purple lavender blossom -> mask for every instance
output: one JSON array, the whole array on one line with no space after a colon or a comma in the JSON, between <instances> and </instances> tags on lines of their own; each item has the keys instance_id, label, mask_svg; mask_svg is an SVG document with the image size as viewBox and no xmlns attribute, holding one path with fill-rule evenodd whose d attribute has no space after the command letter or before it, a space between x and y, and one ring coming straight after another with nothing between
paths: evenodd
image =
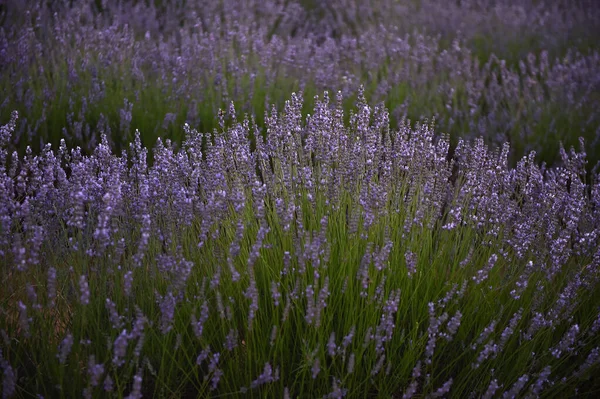
<instances>
[{"instance_id":1,"label":"purple lavender blossom","mask_svg":"<svg viewBox=\"0 0 600 399\"><path fill-rule=\"evenodd\" d=\"M542 392L544 388L544 384L548 384L552 385L552 383L549 379L551 372L551 366L546 366L539 374L535 382L531 385L529 390L530 394L535 397L539 397Z\"/></svg>"},{"instance_id":2,"label":"purple lavender blossom","mask_svg":"<svg viewBox=\"0 0 600 399\"><path fill-rule=\"evenodd\" d=\"M422 370L421 371L422 364L421 366L421 362L419 359L413 369L412 374L412 381L404 392L402 398L405 399L409 399L413 397L415 395L418 388L418 379L420 378Z\"/></svg>"},{"instance_id":3,"label":"purple lavender blossom","mask_svg":"<svg viewBox=\"0 0 600 399\"><path fill-rule=\"evenodd\" d=\"M133 276L133 271L130 270L125 273L123 277L123 286L124 294L127 298L128 297L130 296L132 292Z\"/></svg>"},{"instance_id":4,"label":"purple lavender blossom","mask_svg":"<svg viewBox=\"0 0 600 399\"><path fill-rule=\"evenodd\" d=\"M2 383L3 388L2 390L3 398L9 398L13 396L16 392L17 377L17 373L15 371L7 361L3 360L1 364L3 370L3 374Z\"/></svg>"},{"instance_id":5,"label":"purple lavender blossom","mask_svg":"<svg viewBox=\"0 0 600 399\"><path fill-rule=\"evenodd\" d=\"M279 379L278 372L273 373L273 370L269 362L267 362L264 367L263 373L258 376L256 380L252 381L250 388L254 389L262 385L274 382Z\"/></svg>"},{"instance_id":6,"label":"purple lavender blossom","mask_svg":"<svg viewBox=\"0 0 600 399\"><path fill-rule=\"evenodd\" d=\"M483 362L492 356L495 356L498 352L498 345L493 342L495 341L492 340L486 344L479 353L476 362L472 364L472 368L475 369L479 368Z\"/></svg>"},{"instance_id":7,"label":"purple lavender blossom","mask_svg":"<svg viewBox=\"0 0 600 399\"><path fill-rule=\"evenodd\" d=\"M349 357L347 367L347 372L348 374L352 374L354 370L355 362L355 354L356 353L352 352Z\"/></svg>"},{"instance_id":8,"label":"purple lavender blossom","mask_svg":"<svg viewBox=\"0 0 600 399\"><path fill-rule=\"evenodd\" d=\"M67 358L71 351L74 342L73 337L70 333L66 335L66 336L61 342L59 346L58 351L57 357L59 360L60 365L65 363Z\"/></svg>"},{"instance_id":9,"label":"purple lavender blossom","mask_svg":"<svg viewBox=\"0 0 600 399\"><path fill-rule=\"evenodd\" d=\"M338 354L340 354L345 353L346 349L352 342L355 334L356 328L357 327L353 325L347 335L342 339L342 343L341 344L338 348Z\"/></svg>"},{"instance_id":10,"label":"purple lavender blossom","mask_svg":"<svg viewBox=\"0 0 600 399\"><path fill-rule=\"evenodd\" d=\"M19 326L21 330L25 337L29 337L31 336L30 329L30 319L28 316L27 311L27 307L23 302L19 301L18 303L19 311Z\"/></svg>"},{"instance_id":11,"label":"purple lavender blossom","mask_svg":"<svg viewBox=\"0 0 600 399\"><path fill-rule=\"evenodd\" d=\"M201 312L199 320L196 318L195 311L191 316L191 320L192 328L196 337L198 339L202 336L204 325L208 319L209 315L209 310L208 305L206 301L204 301L201 307Z\"/></svg>"},{"instance_id":12,"label":"purple lavender blossom","mask_svg":"<svg viewBox=\"0 0 600 399\"><path fill-rule=\"evenodd\" d=\"M555 347L550 349L551 354L556 358L560 358L565 351L569 353L574 351L573 345L574 345L580 330L580 329L578 324L574 324L565 334L559 343Z\"/></svg>"},{"instance_id":13,"label":"purple lavender blossom","mask_svg":"<svg viewBox=\"0 0 600 399\"><path fill-rule=\"evenodd\" d=\"M312 379L316 379L321 369L320 366L320 362L319 358L315 358L313 362L311 370L312 374Z\"/></svg>"},{"instance_id":14,"label":"purple lavender blossom","mask_svg":"<svg viewBox=\"0 0 600 399\"><path fill-rule=\"evenodd\" d=\"M474 344L470 347L474 350L475 350L477 346L482 344L494 331L498 321L494 319L490 323L481 333Z\"/></svg>"},{"instance_id":15,"label":"purple lavender blossom","mask_svg":"<svg viewBox=\"0 0 600 399\"><path fill-rule=\"evenodd\" d=\"M211 350L209 345L208 347L201 351L196 360L196 364L199 365L201 365L203 361L207 359L210 354Z\"/></svg>"},{"instance_id":16,"label":"purple lavender blossom","mask_svg":"<svg viewBox=\"0 0 600 399\"><path fill-rule=\"evenodd\" d=\"M130 393L126 398L127 399L141 399L142 397L141 391L142 385L142 369L140 369L133 377L134 381L132 389Z\"/></svg>"},{"instance_id":17,"label":"purple lavender blossom","mask_svg":"<svg viewBox=\"0 0 600 399\"><path fill-rule=\"evenodd\" d=\"M522 390L529 380L529 375L525 374L520 377L519 378L511 388L511 389L505 392L502 397L505 398L516 398L520 391Z\"/></svg>"},{"instance_id":18,"label":"purple lavender blossom","mask_svg":"<svg viewBox=\"0 0 600 399\"><path fill-rule=\"evenodd\" d=\"M431 398L440 398L445 396L449 392L453 382L453 378L451 378L447 381L443 384L443 385L430 395L428 396Z\"/></svg>"},{"instance_id":19,"label":"purple lavender blossom","mask_svg":"<svg viewBox=\"0 0 600 399\"><path fill-rule=\"evenodd\" d=\"M95 363L95 355L90 355L88 362L87 372L90 379L90 386L94 387L98 386L103 375L105 370L104 364L99 364Z\"/></svg>"},{"instance_id":20,"label":"purple lavender blossom","mask_svg":"<svg viewBox=\"0 0 600 399\"><path fill-rule=\"evenodd\" d=\"M425 361L427 364L431 364L432 359L436 345L436 341L439 334L439 330L442 325L448 318L447 312L436 318L435 315L435 306L433 302L428 303L430 319L430 324L428 328L428 340L425 351Z\"/></svg>"},{"instance_id":21,"label":"purple lavender blossom","mask_svg":"<svg viewBox=\"0 0 600 399\"><path fill-rule=\"evenodd\" d=\"M80 303L83 305L88 305L90 300L90 291L86 276L85 275L81 275L79 279L80 297Z\"/></svg>"},{"instance_id":22,"label":"purple lavender blossom","mask_svg":"<svg viewBox=\"0 0 600 399\"><path fill-rule=\"evenodd\" d=\"M332 332L330 335L327 345L327 349L328 353L331 357L335 357L337 347L335 341L335 332Z\"/></svg>"},{"instance_id":23,"label":"purple lavender blossom","mask_svg":"<svg viewBox=\"0 0 600 399\"><path fill-rule=\"evenodd\" d=\"M487 265L482 269L478 271L477 272L476 276L472 276L473 282L474 280L476 284L480 284L488 278L489 273L495 264L498 258L497 254L492 254L489 259Z\"/></svg>"},{"instance_id":24,"label":"purple lavender blossom","mask_svg":"<svg viewBox=\"0 0 600 399\"><path fill-rule=\"evenodd\" d=\"M177 301L172 292L168 292L164 297L160 297L159 304L161 312L161 330L162 334L166 334L173 329L172 323L175 313L175 309Z\"/></svg>"},{"instance_id":25,"label":"purple lavender blossom","mask_svg":"<svg viewBox=\"0 0 600 399\"><path fill-rule=\"evenodd\" d=\"M443 336L445 337L447 341L451 341L453 337L457 332L459 328L461 322L462 314L460 311L457 311L455 315L449 321L447 325L448 334Z\"/></svg>"},{"instance_id":26,"label":"purple lavender blossom","mask_svg":"<svg viewBox=\"0 0 600 399\"><path fill-rule=\"evenodd\" d=\"M112 392L114 388L114 383L110 375L107 375L104 381L103 386L105 392Z\"/></svg>"},{"instance_id":27,"label":"purple lavender blossom","mask_svg":"<svg viewBox=\"0 0 600 399\"><path fill-rule=\"evenodd\" d=\"M34 286L33 286L29 283L27 283L26 288L28 298L30 303L32 304L32 308L37 309L41 309L41 305L38 302L38 297Z\"/></svg>"},{"instance_id":28,"label":"purple lavender blossom","mask_svg":"<svg viewBox=\"0 0 600 399\"><path fill-rule=\"evenodd\" d=\"M594 366L600 363L600 347L596 347L592 349L584 362L576 371L574 375L580 378L590 369Z\"/></svg>"},{"instance_id":29,"label":"purple lavender blossom","mask_svg":"<svg viewBox=\"0 0 600 399\"><path fill-rule=\"evenodd\" d=\"M502 386L498 385L497 379L493 379L490 383L486 391L483 396L483 398L488 399L489 399L493 398L495 393L495 392Z\"/></svg>"},{"instance_id":30,"label":"purple lavender blossom","mask_svg":"<svg viewBox=\"0 0 600 399\"><path fill-rule=\"evenodd\" d=\"M413 275L416 274L417 270L416 268L417 264L417 259L416 254L412 252L408 249L405 253L405 258L406 266L409 278L412 278Z\"/></svg>"},{"instance_id":31,"label":"purple lavender blossom","mask_svg":"<svg viewBox=\"0 0 600 399\"><path fill-rule=\"evenodd\" d=\"M305 314L305 319L308 325L313 325L316 315L316 307L314 297L314 290L312 285L308 285L306 288L306 292L307 306Z\"/></svg>"},{"instance_id":32,"label":"purple lavender blossom","mask_svg":"<svg viewBox=\"0 0 600 399\"><path fill-rule=\"evenodd\" d=\"M383 366L385 359L385 353L382 353L379 357L377 362L373 368L370 373L371 376L376 376L381 370Z\"/></svg>"},{"instance_id":33,"label":"purple lavender blossom","mask_svg":"<svg viewBox=\"0 0 600 399\"><path fill-rule=\"evenodd\" d=\"M344 398L347 394L349 389L341 388L339 379L332 378L332 392L324 396L324 399L340 399Z\"/></svg>"},{"instance_id":34,"label":"purple lavender blossom","mask_svg":"<svg viewBox=\"0 0 600 399\"><path fill-rule=\"evenodd\" d=\"M50 307L54 306L56 298L56 269L52 267L51 266L48 270L47 287L47 292L48 304Z\"/></svg>"},{"instance_id":35,"label":"purple lavender blossom","mask_svg":"<svg viewBox=\"0 0 600 399\"><path fill-rule=\"evenodd\" d=\"M124 328L119 336L115 340L113 346L113 356L112 363L117 367L121 367L125 362L125 357L127 349L129 336L128 336L127 332Z\"/></svg>"},{"instance_id":36,"label":"purple lavender blossom","mask_svg":"<svg viewBox=\"0 0 600 399\"><path fill-rule=\"evenodd\" d=\"M109 319L111 323L112 328L115 329L120 329L122 328L124 324L123 320L123 316L120 316L117 310L116 305L115 303L110 300L110 298L106 298L106 308L109 313Z\"/></svg>"},{"instance_id":37,"label":"purple lavender blossom","mask_svg":"<svg viewBox=\"0 0 600 399\"><path fill-rule=\"evenodd\" d=\"M213 373L217 368L219 361L220 357L220 353L218 352L217 352L213 354L209 363L208 368L209 373Z\"/></svg>"},{"instance_id":38,"label":"purple lavender blossom","mask_svg":"<svg viewBox=\"0 0 600 399\"><path fill-rule=\"evenodd\" d=\"M314 315L315 323L315 328L319 328L321 324L322 314L324 309L327 305L326 300L330 295L329 286L329 277L326 277L324 283L319 292L318 299L315 306L315 317Z\"/></svg>"},{"instance_id":39,"label":"purple lavender blossom","mask_svg":"<svg viewBox=\"0 0 600 399\"><path fill-rule=\"evenodd\" d=\"M250 330L252 329L253 321L255 317L259 307L259 294L254 277L251 277L249 286L245 292L244 295L252 301L249 307L248 320L248 329Z\"/></svg>"},{"instance_id":40,"label":"purple lavender blossom","mask_svg":"<svg viewBox=\"0 0 600 399\"><path fill-rule=\"evenodd\" d=\"M281 298L281 294L278 289L279 283L272 281L271 284L271 293L275 308L276 307L278 307L280 302L279 302Z\"/></svg>"},{"instance_id":41,"label":"purple lavender blossom","mask_svg":"<svg viewBox=\"0 0 600 399\"><path fill-rule=\"evenodd\" d=\"M275 325L273 325L270 336L270 346L273 346L277 337L277 326Z\"/></svg>"},{"instance_id":42,"label":"purple lavender blossom","mask_svg":"<svg viewBox=\"0 0 600 399\"><path fill-rule=\"evenodd\" d=\"M523 310L522 308L517 312L515 313L509 322L509 325L505 328L501 334L500 340L498 344L499 346L499 351L503 348L513 334L516 329L517 325L521 319Z\"/></svg>"},{"instance_id":43,"label":"purple lavender blossom","mask_svg":"<svg viewBox=\"0 0 600 399\"><path fill-rule=\"evenodd\" d=\"M216 389L219 382L224 373L223 372L222 370L217 368L218 369L215 369L212 375L211 382L210 390L213 391Z\"/></svg>"},{"instance_id":44,"label":"purple lavender blossom","mask_svg":"<svg viewBox=\"0 0 600 399\"><path fill-rule=\"evenodd\" d=\"M226 336L224 345L227 350L231 352L234 349L238 346L238 333L236 329L232 328Z\"/></svg>"}]
</instances>

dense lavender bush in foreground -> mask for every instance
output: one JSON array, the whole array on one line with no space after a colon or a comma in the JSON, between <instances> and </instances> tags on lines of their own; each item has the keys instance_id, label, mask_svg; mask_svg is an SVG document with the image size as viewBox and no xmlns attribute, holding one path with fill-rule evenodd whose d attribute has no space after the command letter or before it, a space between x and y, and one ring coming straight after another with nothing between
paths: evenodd
<instances>
[{"instance_id":1,"label":"dense lavender bush in foreground","mask_svg":"<svg viewBox=\"0 0 600 399\"><path fill-rule=\"evenodd\" d=\"M303 96L294 94L281 113L275 108L265 116L265 129L259 129L251 118L238 119L233 105L219 116L223 129L204 135L185 126L186 138L179 149L170 141L157 141L151 168L139 137L119 156L112 153L105 136L89 157L62 144L55 152L49 145L38 155L9 154L6 149L17 124L17 113L0 132L0 189L1 357L3 397L194 397L230 395L240 397L534 397L560 397L589 394L598 387L600 352L600 177L586 175L585 153L561 150L562 167L539 167L532 152L511 169L507 164L509 145L489 150L481 139L460 143L451 155L447 136L436 139L429 125L390 127L387 108L369 106L361 93L347 124L340 93L332 104L327 95L316 99L311 116L302 117Z\"/></svg>"}]
</instances>

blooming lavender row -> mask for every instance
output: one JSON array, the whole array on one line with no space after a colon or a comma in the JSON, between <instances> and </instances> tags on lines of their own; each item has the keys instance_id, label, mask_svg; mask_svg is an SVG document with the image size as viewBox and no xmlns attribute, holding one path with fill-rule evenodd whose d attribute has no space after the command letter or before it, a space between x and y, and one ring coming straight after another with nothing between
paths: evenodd
<instances>
[{"instance_id":1,"label":"blooming lavender row","mask_svg":"<svg viewBox=\"0 0 600 399\"><path fill-rule=\"evenodd\" d=\"M434 116L440 130L471 139L481 136L489 143L511 142L517 159L533 149L546 161L555 162L559 141L576 146L579 135L587 139L591 159L597 162L600 151L600 96L600 58L597 47L584 45L596 41L600 8L582 1L555 1L475 0L455 2L424 0L417 2L378 1L375 7L360 2L336 0L307 11L299 2L249 1L242 7L235 1L213 2L185 2L185 7L172 4L161 11L138 0L128 7L117 1L89 2L76 2L72 7L56 5L51 9L32 1L11 2L5 18L23 23L9 23L0 32L0 64L2 92L7 96L0 104L0 115L8 120L11 110L19 109L22 119L12 139L22 155L27 144L41 150L44 142L57 146L61 138L89 153L98 144L103 133L120 151L139 128L150 145L165 133L179 143L183 138L179 127L186 122L201 131L213 131L213 114L234 99L239 109L254 115L262 127L264 110L274 103L281 106L291 91L303 89L306 93L333 90L355 95L361 82L367 86L367 95L375 101L385 101L394 123L406 116L413 120ZM534 48L518 43L528 37L538 45ZM496 43L486 50L486 42Z\"/></svg>"},{"instance_id":2,"label":"blooming lavender row","mask_svg":"<svg viewBox=\"0 0 600 399\"><path fill-rule=\"evenodd\" d=\"M55 152L49 144L37 156L29 149L23 158L6 150L19 123L17 112L0 131L0 272L5 285L0 292L3 396L93 397L110 394L135 398L146 396L202 396L219 394L302 397L404 396L541 396L550 392L570 394L593 391L599 363L600 176L587 173L585 152L561 149L561 166L539 166L533 152L509 168L509 146L490 149L480 139L451 148L447 136L436 137L430 125L390 127L388 110L383 105L369 106L361 90L354 110L346 116L341 93L331 102L328 93L316 98L311 115L303 117L303 96L294 94L282 110L266 113L264 130L248 117L238 118L233 104L218 116L233 122L207 135L185 126L186 139L181 146L157 140L151 167L139 135L120 155L113 153L105 135L90 156L63 143Z\"/></svg>"}]
</instances>

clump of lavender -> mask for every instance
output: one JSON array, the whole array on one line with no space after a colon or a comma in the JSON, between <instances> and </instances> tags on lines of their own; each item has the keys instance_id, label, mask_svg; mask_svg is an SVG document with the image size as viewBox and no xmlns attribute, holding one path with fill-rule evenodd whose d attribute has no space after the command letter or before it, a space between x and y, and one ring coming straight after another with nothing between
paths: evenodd
<instances>
[{"instance_id":1,"label":"clump of lavender","mask_svg":"<svg viewBox=\"0 0 600 399\"><path fill-rule=\"evenodd\" d=\"M331 104L328 95L316 97L313 114L304 118L302 95L293 95L280 113L275 106L264 117L265 130L250 115L238 121L234 107L218 115L220 128L206 136L186 126L184 142L158 141L150 164L140 133L119 156L112 154L106 137L91 155L62 144L56 156L49 146L42 154L9 157L5 141L0 166L0 250L14 267L0 270L8 290L0 290L3 386L9 396L25 385L51 393L59 381L68 381L75 393L93 396L101 390L139 398L145 383L176 393L231 395L255 390L257 395L305 395L308 391L322 397L385 396L463 397L471 395L475 397L538 395L587 389L586 379L598 368L598 261L600 177L586 172L584 152L562 151L563 166L539 166L532 154L509 167L509 146L490 150L483 140L459 142L451 154L448 136L436 137L432 124L390 126L390 113L383 106L369 107L361 90L355 112L346 116L340 93ZM52 384L41 381L25 359L50 358L45 372ZM127 102L123 109L123 123L133 128L137 107ZM421 68L436 66L423 46ZM505 74L506 85L528 85ZM224 37L198 36L197 40L235 40ZM222 73L215 84L231 87ZM351 54L355 44L339 39ZM281 46L281 63L290 57ZM34 331L50 336L47 344ZM15 133L12 125L1 132Z\"/></svg>"}]
</instances>

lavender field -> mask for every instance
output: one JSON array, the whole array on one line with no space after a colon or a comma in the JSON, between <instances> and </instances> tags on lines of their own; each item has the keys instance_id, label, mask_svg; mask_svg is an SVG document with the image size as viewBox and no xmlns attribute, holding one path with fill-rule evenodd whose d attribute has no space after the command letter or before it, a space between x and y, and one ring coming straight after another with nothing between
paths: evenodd
<instances>
[{"instance_id":1,"label":"lavender field","mask_svg":"<svg viewBox=\"0 0 600 399\"><path fill-rule=\"evenodd\" d=\"M2 398L596 398L600 393L600 26L600 8L594 0L380 0L372 3L353 0L112 0L74 1L0 0L0 361Z\"/></svg>"}]
</instances>

